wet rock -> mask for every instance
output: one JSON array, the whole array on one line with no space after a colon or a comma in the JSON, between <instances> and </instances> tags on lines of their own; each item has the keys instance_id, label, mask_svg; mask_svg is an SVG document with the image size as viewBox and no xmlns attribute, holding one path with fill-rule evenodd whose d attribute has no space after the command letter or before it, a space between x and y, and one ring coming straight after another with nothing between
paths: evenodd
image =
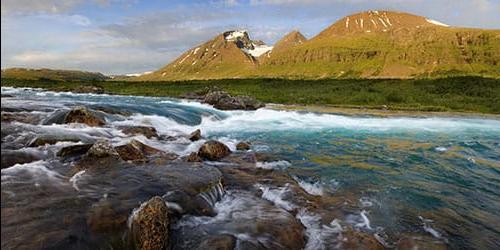
<instances>
[{"instance_id":1,"label":"wet rock","mask_svg":"<svg viewBox=\"0 0 500 250\"><path fill-rule=\"evenodd\" d=\"M161 197L156 196L141 205L139 209L135 211L131 219L130 237L134 245L135 249L167 249L169 245L169 225L170 223L168 215L168 208Z\"/></svg>"},{"instance_id":2,"label":"wet rock","mask_svg":"<svg viewBox=\"0 0 500 250\"><path fill-rule=\"evenodd\" d=\"M134 139L129 143L137 148L146 155L151 155L163 153L165 151L160 150L145 144L137 140Z\"/></svg>"},{"instance_id":3,"label":"wet rock","mask_svg":"<svg viewBox=\"0 0 500 250\"><path fill-rule=\"evenodd\" d=\"M1 94L1 98L10 98L15 97L13 95L5 94Z\"/></svg>"},{"instance_id":4,"label":"wet rock","mask_svg":"<svg viewBox=\"0 0 500 250\"><path fill-rule=\"evenodd\" d=\"M106 140L100 140L95 143L92 146L87 152L86 154L86 158L104 158L109 157L116 158L120 157L118 153L110 142Z\"/></svg>"},{"instance_id":5,"label":"wet rock","mask_svg":"<svg viewBox=\"0 0 500 250\"><path fill-rule=\"evenodd\" d=\"M223 143L216 141L212 140L207 142L202 145L198 152L198 156L199 156L203 159L214 161L219 160L227 156L231 153L230 149L225 145Z\"/></svg>"},{"instance_id":6,"label":"wet rock","mask_svg":"<svg viewBox=\"0 0 500 250\"><path fill-rule=\"evenodd\" d=\"M1 122L9 123L14 122L18 122L30 124L38 124L41 120L40 116L29 113L21 113L13 112L15 113L6 112L2 112L1 115Z\"/></svg>"},{"instance_id":7,"label":"wet rock","mask_svg":"<svg viewBox=\"0 0 500 250\"><path fill-rule=\"evenodd\" d=\"M68 112L65 116L64 119L64 123L68 124L69 123L81 123L85 124L89 126L101 126L105 125L105 122L103 118L98 116L93 112L84 107L76 107Z\"/></svg>"},{"instance_id":8,"label":"wet rock","mask_svg":"<svg viewBox=\"0 0 500 250\"><path fill-rule=\"evenodd\" d=\"M10 167L16 164L23 164L39 160L41 159L41 157L32 153L27 152L18 150L2 150L1 155L1 167L2 169Z\"/></svg>"},{"instance_id":9,"label":"wet rock","mask_svg":"<svg viewBox=\"0 0 500 250\"><path fill-rule=\"evenodd\" d=\"M103 200L91 206L88 213L87 218L87 224L93 232L107 232L120 229L126 227L127 220L129 215L123 211L121 211L119 202L113 202L109 200Z\"/></svg>"},{"instance_id":10,"label":"wet rock","mask_svg":"<svg viewBox=\"0 0 500 250\"><path fill-rule=\"evenodd\" d=\"M423 235L405 235L397 242L396 249L432 249L441 250L448 249L448 248L445 243L437 240L436 239L429 236Z\"/></svg>"},{"instance_id":11,"label":"wet rock","mask_svg":"<svg viewBox=\"0 0 500 250\"><path fill-rule=\"evenodd\" d=\"M240 151L245 151L250 150L250 144L246 142L240 142L236 145L236 149Z\"/></svg>"},{"instance_id":12,"label":"wet rock","mask_svg":"<svg viewBox=\"0 0 500 250\"><path fill-rule=\"evenodd\" d=\"M135 146L131 144L126 144L119 146L115 147L116 150L120 156L122 160L129 161L139 162L143 162L147 161L147 159L143 152Z\"/></svg>"},{"instance_id":13,"label":"wet rock","mask_svg":"<svg viewBox=\"0 0 500 250\"><path fill-rule=\"evenodd\" d=\"M92 144L79 144L77 145L73 145L65 147L58 151L57 156L62 157L70 157L75 156L82 155L86 154L89 149L94 145Z\"/></svg>"},{"instance_id":14,"label":"wet rock","mask_svg":"<svg viewBox=\"0 0 500 250\"><path fill-rule=\"evenodd\" d=\"M235 248L236 246L236 237L233 236L228 234L221 234L223 235L219 235L211 236L206 239L202 241L196 249L199 250L231 250Z\"/></svg>"},{"instance_id":15,"label":"wet rock","mask_svg":"<svg viewBox=\"0 0 500 250\"><path fill-rule=\"evenodd\" d=\"M193 141L197 141L201 139L202 138L201 134L201 130L199 129L198 129L194 131L189 135L189 140Z\"/></svg>"},{"instance_id":16,"label":"wet rock","mask_svg":"<svg viewBox=\"0 0 500 250\"><path fill-rule=\"evenodd\" d=\"M203 161L201 157L195 152L193 152L188 156L187 156L185 160L188 162L201 162Z\"/></svg>"},{"instance_id":17,"label":"wet rock","mask_svg":"<svg viewBox=\"0 0 500 250\"><path fill-rule=\"evenodd\" d=\"M140 126L130 126L126 127L120 127L123 133L130 135L143 135L148 138L152 138L154 137L158 138L159 137L157 132L155 128L154 127Z\"/></svg>"},{"instance_id":18,"label":"wet rock","mask_svg":"<svg viewBox=\"0 0 500 250\"><path fill-rule=\"evenodd\" d=\"M27 145L30 147L36 147L43 146L48 144L51 145L55 144L59 142L78 142L82 140L78 136L68 135L40 135L36 137Z\"/></svg>"},{"instance_id":19,"label":"wet rock","mask_svg":"<svg viewBox=\"0 0 500 250\"><path fill-rule=\"evenodd\" d=\"M376 250L380 250L385 249L383 245L372 235L361 232L355 231L347 231L349 232L345 232L345 236L346 240L342 243L342 248L345 249L357 249ZM409 248L407 249L411 249L413 248Z\"/></svg>"}]
</instances>

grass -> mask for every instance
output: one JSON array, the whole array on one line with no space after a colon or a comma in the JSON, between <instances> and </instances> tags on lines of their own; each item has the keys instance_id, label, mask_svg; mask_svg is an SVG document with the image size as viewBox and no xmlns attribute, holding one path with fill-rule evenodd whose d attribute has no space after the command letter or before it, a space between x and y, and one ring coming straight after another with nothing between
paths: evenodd
<instances>
[{"instance_id":1,"label":"grass","mask_svg":"<svg viewBox=\"0 0 500 250\"><path fill-rule=\"evenodd\" d=\"M372 79L368 80L352 79L298 80L272 79L241 79L207 80L164 82L126 82L114 81L92 82L71 82L40 80L22 80L2 78L1 86L24 87L35 87L58 91L70 91L81 85L94 85L103 87L109 93L125 95L160 96L178 97L189 92L197 91L207 86L217 86L235 95L249 95L267 103L318 105L331 105L341 107L353 107L380 108L384 105L393 110L478 112L500 114L500 79L496 79L476 77L452 77L454 78L397 80L393 79Z\"/></svg>"}]
</instances>

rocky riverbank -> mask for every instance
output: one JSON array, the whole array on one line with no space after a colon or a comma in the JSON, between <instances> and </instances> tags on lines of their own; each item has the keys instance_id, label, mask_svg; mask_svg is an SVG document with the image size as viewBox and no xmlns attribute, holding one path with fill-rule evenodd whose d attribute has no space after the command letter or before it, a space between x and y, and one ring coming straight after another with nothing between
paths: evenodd
<instances>
[{"instance_id":1,"label":"rocky riverbank","mask_svg":"<svg viewBox=\"0 0 500 250\"><path fill-rule=\"evenodd\" d=\"M388 243L385 235L371 228L364 212L358 215L353 206L360 198L353 194L320 193L309 190L295 178L279 168L269 167L281 163L274 155L256 151L251 140L226 143L206 137L203 130L178 132L173 128L160 132L153 126L130 124L130 114L114 107L98 108L92 104L62 106L22 103L13 96L6 104L2 103L2 239L2 248L109 248L154 249L324 249L338 248L353 249L413 248L444 247L442 243L424 235L408 233ZM206 101L230 99L230 105L251 109L263 106L245 98L232 97L217 90L203 94ZM34 182L17 179L26 175L32 176ZM25 232L24 236L19 235L20 230Z\"/></svg>"}]
</instances>

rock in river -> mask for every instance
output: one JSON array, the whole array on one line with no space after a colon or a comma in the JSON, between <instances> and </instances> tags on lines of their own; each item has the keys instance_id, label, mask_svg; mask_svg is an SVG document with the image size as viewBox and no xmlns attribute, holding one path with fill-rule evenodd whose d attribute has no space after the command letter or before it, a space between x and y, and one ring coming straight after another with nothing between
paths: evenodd
<instances>
[{"instance_id":1,"label":"rock in river","mask_svg":"<svg viewBox=\"0 0 500 250\"><path fill-rule=\"evenodd\" d=\"M168 238L169 227L168 208L166 205L164 200L160 197L156 196L141 205L132 215L130 229L130 238L132 241L135 249L166 249L169 245L169 236Z\"/></svg>"},{"instance_id":2,"label":"rock in river","mask_svg":"<svg viewBox=\"0 0 500 250\"><path fill-rule=\"evenodd\" d=\"M78 107L73 109L67 113L65 119L65 123L81 123L85 124L89 126L101 126L105 125L105 120L99 117L98 117L87 109L88 108L82 107Z\"/></svg>"},{"instance_id":3,"label":"rock in river","mask_svg":"<svg viewBox=\"0 0 500 250\"><path fill-rule=\"evenodd\" d=\"M198 129L194 131L189 135L189 139L192 141L197 141L201 139L202 138L201 134L201 130L199 129Z\"/></svg>"},{"instance_id":4,"label":"rock in river","mask_svg":"<svg viewBox=\"0 0 500 250\"><path fill-rule=\"evenodd\" d=\"M158 134L155 128L154 127L142 126L128 126L124 127L120 127L120 128L124 134L133 135L143 135L148 138L158 137Z\"/></svg>"},{"instance_id":5,"label":"rock in river","mask_svg":"<svg viewBox=\"0 0 500 250\"><path fill-rule=\"evenodd\" d=\"M198 152L198 156L199 156L204 159L214 161L219 160L227 156L231 153L230 149L227 146L220 142L213 140L207 142L202 145Z\"/></svg>"},{"instance_id":6,"label":"rock in river","mask_svg":"<svg viewBox=\"0 0 500 250\"><path fill-rule=\"evenodd\" d=\"M240 142L236 145L236 149L242 151L250 150L250 144L246 142Z\"/></svg>"},{"instance_id":7,"label":"rock in river","mask_svg":"<svg viewBox=\"0 0 500 250\"><path fill-rule=\"evenodd\" d=\"M205 103L212 104L215 108L223 110L255 110L265 106L262 102L259 101L254 98L247 96L232 96L224 91L213 91L208 93L207 93L203 101Z\"/></svg>"},{"instance_id":8,"label":"rock in river","mask_svg":"<svg viewBox=\"0 0 500 250\"><path fill-rule=\"evenodd\" d=\"M102 158L111 157L115 158L120 157L118 153L110 142L106 140L100 140L93 144L93 145L88 151L86 155L87 158Z\"/></svg>"}]
</instances>

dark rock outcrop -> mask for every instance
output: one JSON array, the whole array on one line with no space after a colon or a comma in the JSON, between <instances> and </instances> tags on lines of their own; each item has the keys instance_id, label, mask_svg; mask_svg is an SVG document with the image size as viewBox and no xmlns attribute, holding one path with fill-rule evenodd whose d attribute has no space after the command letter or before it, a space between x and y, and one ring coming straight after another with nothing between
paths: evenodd
<instances>
[{"instance_id":1,"label":"dark rock outcrop","mask_svg":"<svg viewBox=\"0 0 500 250\"><path fill-rule=\"evenodd\" d=\"M213 105L215 108L223 110L255 110L266 106L261 102L252 97L246 96L232 96L228 93L224 91L212 91L205 95L203 102L209 104Z\"/></svg>"},{"instance_id":2,"label":"dark rock outcrop","mask_svg":"<svg viewBox=\"0 0 500 250\"><path fill-rule=\"evenodd\" d=\"M148 161L147 160L147 159L143 152L138 148L135 146L131 144L126 144L119 146L115 147L115 149L118 153L119 154L121 159L125 161L142 162Z\"/></svg>"},{"instance_id":3,"label":"dark rock outcrop","mask_svg":"<svg viewBox=\"0 0 500 250\"><path fill-rule=\"evenodd\" d=\"M154 137L158 138L159 137L157 132L155 128L154 127L142 126L128 126L126 127L120 127L121 131L125 134L132 135L143 135L148 138L152 138Z\"/></svg>"},{"instance_id":4,"label":"dark rock outcrop","mask_svg":"<svg viewBox=\"0 0 500 250\"><path fill-rule=\"evenodd\" d=\"M198 129L194 131L189 135L189 139L192 141L197 141L201 139L202 138L201 134L201 130L199 129Z\"/></svg>"},{"instance_id":5,"label":"dark rock outcrop","mask_svg":"<svg viewBox=\"0 0 500 250\"><path fill-rule=\"evenodd\" d=\"M200 250L205 250L209 249L220 250L231 250L235 248L236 244L236 237L233 236L228 234L224 234L220 235L217 235L209 237L201 242L197 248L195 249Z\"/></svg>"},{"instance_id":6,"label":"dark rock outcrop","mask_svg":"<svg viewBox=\"0 0 500 250\"><path fill-rule=\"evenodd\" d=\"M192 153L184 159L188 162L202 162L202 158L195 152L192 152Z\"/></svg>"},{"instance_id":7,"label":"dark rock outcrop","mask_svg":"<svg viewBox=\"0 0 500 250\"><path fill-rule=\"evenodd\" d=\"M119 154L118 153L110 142L106 140L100 140L95 143L92 146L87 152L85 157L88 158L108 158L106 157L118 158Z\"/></svg>"},{"instance_id":8,"label":"dark rock outcrop","mask_svg":"<svg viewBox=\"0 0 500 250\"><path fill-rule=\"evenodd\" d=\"M202 145L198 152L198 156L202 158L203 159L210 160L214 161L219 160L227 156L231 153L230 149L225 145L223 143L216 141L212 140L207 142Z\"/></svg>"},{"instance_id":9,"label":"dark rock outcrop","mask_svg":"<svg viewBox=\"0 0 500 250\"><path fill-rule=\"evenodd\" d=\"M1 157L1 167L2 169L10 167L16 164L23 164L28 163L42 159L41 158L41 157L35 154L23 151L17 150L3 150L2 148Z\"/></svg>"},{"instance_id":10,"label":"dark rock outcrop","mask_svg":"<svg viewBox=\"0 0 500 250\"><path fill-rule=\"evenodd\" d=\"M170 223L168 215L168 208L161 197L155 196L145 203L143 203L139 209L135 211L131 219L130 238L135 249L167 249L169 245L169 225Z\"/></svg>"},{"instance_id":11,"label":"dark rock outcrop","mask_svg":"<svg viewBox=\"0 0 500 250\"><path fill-rule=\"evenodd\" d=\"M103 94L105 93L104 88L100 86L90 85L81 85L71 90L72 92L77 93L88 93L99 94Z\"/></svg>"}]
</instances>

